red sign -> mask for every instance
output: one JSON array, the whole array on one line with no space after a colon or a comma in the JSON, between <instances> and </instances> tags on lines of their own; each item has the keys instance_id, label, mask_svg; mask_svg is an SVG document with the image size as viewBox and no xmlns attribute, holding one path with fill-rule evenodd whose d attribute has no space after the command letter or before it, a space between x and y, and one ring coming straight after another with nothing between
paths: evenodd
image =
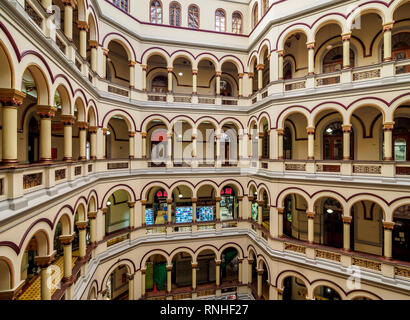
<instances>
[{"instance_id":1,"label":"red sign","mask_svg":"<svg viewBox=\"0 0 410 320\"><path fill-rule=\"evenodd\" d=\"M224 194L228 195L232 195L233 193L233 192L232 188L228 187L224 188L221 192L221 195L225 195Z\"/></svg>"}]
</instances>

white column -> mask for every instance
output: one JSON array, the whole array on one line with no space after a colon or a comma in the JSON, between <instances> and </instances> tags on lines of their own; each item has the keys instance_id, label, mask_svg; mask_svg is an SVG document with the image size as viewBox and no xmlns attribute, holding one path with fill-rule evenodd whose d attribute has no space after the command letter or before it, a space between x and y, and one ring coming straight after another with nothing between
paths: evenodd
<instances>
[{"instance_id":1,"label":"white column","mask_svg":"<svg viewBox=\"0 0 410 320\"><path fill-rule=\"evenodd\" d=\"M308 160L314 160L314 150L315 132L315 128L313 127L309 127L307 128L308 140Z\"/></svg>"},{"instance_id":2,"label":"white column","mask_svg":"<svg viewBox=\"0 0 410 320\"><path fill-rule=\"evenodd\" d=\"M131 160L135 158L135 134L137 134L133 131L130 131L129 134L129 159Z\"/></svg>"},{"instance_id":3,"label":"white column","mask_svg":"<svg viewBox=\"0 0 410 320\"><path fill-rule=\"evenodd\" d=\"M390 161L394 160L392 150L393 152L393 138L392 136L395 122L387 122L383 124L384 136L384 161Z\"/></svg>"},{"instance_id":4,"label":"white column","mask_svg":"<svg viewBox=\"0 0 410 320\"><path fill-rule=\"evenodd\" d=\"M350 136L352 128L352 125L350 124L348 125L344 125L342 126L343 134L343 160L347 161L350 160L351 160L350 147Z\"/></svg>"},{"instance_id":5,"label":"white column","mask_svg":"<svg viewBox=\"0 0 410 320\"><path fill-rule=\"evenodd\" d=\"M351 67L350 62L350 44L351 32L349 33L342 34L343 50L343 69L347 69Z\"/></svg>"},{"instance_id":6,"label":"white column","mask_svg":"<svg viewBox=\"0 0 410 320\"><path fill-rule=\"evenodd\" d=\"M277 51L278 57L278 80L283 80L284 78L283 70L284 66L284 50L279 50L281 51Z\"/></svg>"},{"instance_id":7,"label":"white column","mask_svg":"<svg viewBox=\"0 0 410 320\"><path fill-rule=\"evenodd\" d=\"M193 82L192 89L192 93L193 95L197 95L197 81L198 71L197 69L193 69L192 72L192 84Z\"/></svg>"},{"instance_id":8,"label":"white column","mask_svg":"<svg viewBox=\"0 0 410 320\"><path fill-rule=\"evenodd\" d=\"M391 61L392 59L392 31L394 23L395 22L388 22L390 23L386 23L383 25L384 39L384 54L383 61Z\"/></svg>"},{"instance_id":9,"label":"white column","mask_svg":"<svg viewBox=\"0 0 410 320\"><path fill-rule=\"evenodd\" d=\"M384 234L384 257L388 259L391 259L392 257L392 234L394 227L394 222L383 222Z\"/></svg>"},{"instance_id":10,"label":"white column","mask_svg":"<svg viewBox=\"0 0 410 320\"><path fill-rule=\"evenodd\" d=\"M313 42L309 42L311 43L307 43L308 55L308 75L313 75L315 70L314 56L315 50L315 43Z\"/></svg>"},{"instance_id":11,"label":"white column","mask_svg":"<svg viewBox=\"0 0 410 320\"><path fill-rule=\"evenodd\" d=\"M264 64L259 64L258 66L257 64L258 78L258 90L262 90L263 88L263 76Z\"/></svg>"},{"instance_id":12,"label":"white column","mask_svg":"<svg viewBox=\"0 0 410 320\"><path fill-rule=\"evenodd\" d=\"M221 71L217 71L216 74L216 95L219 96L220 94L221 87L220 85L222 72Z\"/></svg>"},{"instance_id":13,"label":"white column","mask_svg":"<svg viewBox=\"0 0 410 320\"><path fill-rule=\"evenodd\" d=\"M310 243L314 243L314 223L315 213L311 212L306 212L308 219L308 242Z\"/></svg>"},{"instance_id":14,"label":"white column","mask_svg":"<svg viewBox=\"0 0 410 320\"><path fill-rule=\"evenodd\" d=\"M278 158L279 160L283 160L284 159L283 144L284 129L277 129L278 143Z\"/></svg>"},{"instance_id":15,"label":"white column","mask_svg":"<svg viewBox=\"0 0 410 320\"><path fill-rule=\"evenodd\" d=\"M347 251L349 251L351 246L350 241L350 227L352 219L352 217L348 216L342 216L343 222L343 249Z\"/></svg>"},{"instance_id":16,"label":"white column","mask_svg":"<svg viewBox=\"0 0 410 320\"><path fill-rule=\"evenodd\" d=\"M134 89L135 87L135 68L136 62L131 60L128 64L129 66L130 79L130 83L129 85L131 89Z\"/></svg>"}]
</instances>

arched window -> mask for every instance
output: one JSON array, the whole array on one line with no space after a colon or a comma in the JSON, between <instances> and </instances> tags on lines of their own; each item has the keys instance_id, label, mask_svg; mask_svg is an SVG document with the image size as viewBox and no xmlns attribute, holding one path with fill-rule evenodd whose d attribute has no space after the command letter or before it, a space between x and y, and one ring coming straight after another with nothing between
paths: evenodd
<instances>
[{"instance_id":1,"label":"arched window","mask_svg":"<svg viewBox=\"0 0 410 320\"><path fill-rule=\"evenodd\" d=\"M127 12L128 12L128 0L113 0L113 4L119 8Z\"/></svg>"},{"instance_id":2,"label":"arched window","mask_svg":"<svg viewBox=\"0 0 410 320\"><path fill-rule=\"evenodd\" d=\"M269 8L269 0L262 0L262 5L263 3L262 10L263 10L262 15L265 15Z\"/></svg>"},{"instance_id":3,"label":"arched window","mask_svg":"<svg viewBox=\"0 0 410 320\"><path fill-rule=\"evenodd\" d=\"M199 8L195 5L191 5L188 10L188 27L194 29L199 29Z\"/></svg>"},{"instance_id":4,"label":"arched window","mask_svg":"<svg viewBox=\"0 0 410 320\"><path fill-rule=\"evenodd\" d=\"M170 5L170 25L175 26L181 26L181 9L180 4L176 2L172 2Z\"/></svg>"},{"instance_id":5,"label":"arched window","mask_svg":"<svg viewBox=\"0 0 410 320\"><path fill-rule=\"evenodd\" d=\"M151 23L160 24L162 23L162 7L160 1L154 0L155 1L151 1L150 12L151 19Z\"/></svg>"},{"instance_id":6,"label":"arched window","mask_svg":"<svg viewBox=\"0 0 410 320\"><path fill-rule=\"evenodd\" d=\"M237 34L241 34L242 32L242 17L240 13L238 12L234 12L232 16L232 32Z\"/></svg>"},{"instance_id":7,"label":"arched window","mask_svg":"<svg viewBox=\"0 0 410 320\"><path fill-rule=\"evenodd\" d=\"M253 6L252 17L252 28L254 28L258 22L258 3L255 3L254 8Z\"/></svg>"},{"instance_id":8,"label":"arched window","mask_svg":"<svg viewBox=\"0 0 410 320\"><path fill-rule=\"evenodd\" d=\"M333 48L328 52L326 54L323 60L323 73L329 73L334 72L341 71L343 66L343 49L342 45L337 47ZM354 68L354 51L350 49L350 66Z\"/></svg>"},{"instance_id":9,"label":"arched window","mask_svg":"<svg viewBox=\"0 0 410 320\"><path fill-rule=\"evenodd\" d=\"M215 17L215 30L221 32L225 32L225 13L222 9L218 9L216 12Z\"/></svg>"},{"instance_id":10,"label":"arched window","mask_svg":"<svg viewBox=\"0 0 410 320\"><path fill-rule=\"evenodd\" d=\"M152 92L161 93L165 93L167 92L168 84L168 78L165 76L156 76L152 81Z\"/></svg>"}]
</instances>

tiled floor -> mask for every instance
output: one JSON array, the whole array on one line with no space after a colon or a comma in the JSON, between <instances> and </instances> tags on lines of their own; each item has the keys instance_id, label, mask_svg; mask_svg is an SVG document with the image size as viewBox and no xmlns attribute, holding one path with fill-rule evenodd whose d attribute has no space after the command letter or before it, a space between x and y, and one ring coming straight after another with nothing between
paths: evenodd
<instances>
[{"instance_id":1,"label":"tiled floor","mask_svg":"<svg viewBox=\"0 0 410 320\"><path fill-rule=\"evenodd\" d=\"M40 276L37 276L33 282L29 286L18 298L18 300L41 300L41 285ZM60 270L59 276L54 279L52 283L56 285L60 283L64 275L64 257L62 256L57 259L53 264L53 265L58 267ZM74 266L76 261L78 257L73 256L72 261L72 265ZM55 285L51 292L51 296L58 289ZM54 277L55 270L52 270L51 279L55 278Z\"/></svg>"}]
</instances>

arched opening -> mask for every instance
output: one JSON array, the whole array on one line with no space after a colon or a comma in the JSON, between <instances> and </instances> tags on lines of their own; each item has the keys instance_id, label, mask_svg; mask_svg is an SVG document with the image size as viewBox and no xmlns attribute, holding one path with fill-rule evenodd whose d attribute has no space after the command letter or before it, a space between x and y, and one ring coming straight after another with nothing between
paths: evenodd
<instances>
[{"instance_id":1,"label":"arched opening","mask_svg":"<svg viewBox=\"0 0 410 320\"><path fill-rule=\"evenodd\" d=\"M221 69L222 73L220 85L220 95L224 97L237 97L239 93L238 82L239 82L238 67L233 63L228 61L222 64ZM223 100L223 104L229 104L228 100Z\"/></svg>"},{"instance_id":2,"label":"arched opening","mask_svg":"<svg viewBox=\"0 0 410 320\"><path fill-rule=\"evenodd\" d=\"M252 185L250 188L248 199L250 203L251 213L251 219L256 222L258 221L259 211L259 207L257 199L258 199L258 193L256 188Z\"/></svg>"},{"instance_id":3,"label":"arched opening","mask_svg":"<svg viewBox=\"0 0 410 320\"><path fill-rule=\"evenodd\" d=\"M180 185L173 189L172 194L173 203L172 204L172 213L171 222L177 225L182 224L191 224L193 221L193 208L192 201L193 195L192 191L189 187L184 185ZM178 226L180 227L175 227L175 231L178 232L191 231L191 226Z\"/></svg>"},{"instance_id":4,"label":"arched opening","mask_svg":"<svg viewBox=\"0 0 410 320\"><path fill-rule=\"evenodd\" d=\"M211 185L202 185L197 191L197 208L196 219L198 223L205 222L214 221L216 217L216 193L215 188ZM207 226L203 226L199 225L197 230L203 230L207 228Z\"/></svg>"},{"instance_id":5,"label":"arched opening","mask_svg":"<svg viewBox=\"0 0 410 320\"><path fill-rule=\"evenodd\" d=\"M301 113L296 113L291 114L286 118L284 123L283 142L283 158L287 160L300 160L308 158L308 137L306 129L308 125L306 117Z\"/></svg>"},{"instance_id":6,"label":"arched opening","mask_svg":"<svg viewBox=\"0 0 410 320\"><path fill-rule=\"evenodd\" d=\"M12 275L12 271L10 267L10 266L6 260L0 257L0 293L3 291L7 291L11 289L12 289L12 281L13 283Z\"/></svg>"},{"instance_id":7,"label":"arched opening","mask_svg":"<svg viewBox=\"0 0 410 320\"><path fill-rule=\"evenodd\" d=\"M289 301L306 300L307 293L307 289L305 284L302 280L297 277L293 276L289 276L284 279L283 284L284 287L283 292L283 300L285 301Z\"/></svg>"},{"instance_id":8,"label":"arched opening","mask_svg":"<svg viewBox=\"0 0 410 320\"><path fill-rule=\"evenodd\" d=\"M270 288L269 279L268 268L264 261L260 259L259 263L258 276L258 298L262 299L263 300L269 300L269 294Z\"/></svg>"},{"instance_id":9,"label":"arched opening","mask_svg":"<svg viewBox=\"0 0 410 320\"><path fill-rule=\"evenodd\" d=\"M394 229L393 230L393 252L392 250L393 258L402 261L410 262L410 205L404 205L397 209L393 214Z\"/></svg>"},{"instance_id":10,"label":"arched opening","mask_svg":"<svg viewBox=\"0 0 410 320\"><path fill-rule=\"evenodd\" d=\"M153 296L160 294L165 294L167 287L167 262L166 258L162 255L158 254L153 254L155 255L150 256L146 262L145 283L145 288L148 297Z\"/></svg>"},{"instance_id":11,"label":"arched opening","mask_svg":"<svg viewBox=\"0 0 410 320\"><path fill-rule=\"evenodd\" d=\"M259 21L259 13L258 2L256 2L253 7L252 12L252 29L255 28L255 27Z\"/></svg>"},{"instance_id":12,"label":"arched opening","mask_svg":"<svg viewBox=\"0 0 410 320\"><path fill-rule=\"evenodd\" d=\"M331 123L326 126L323 132L323 154L324 160L343 160L343 125L341 121L337 121ZM350 135L350 153L354 159L354 136L353 131Z\"/></svg>"},{"instance_id":13,"label":"arched opening","mask_svg":"<svg viewBox=\"0 0 410 320\"><path fill-rule=\"evenodd\" d=\"M171 2L169 9L170 23L171 26L181 26L181 7L179 3L175 2Z\"/></svg>"},{"instance_id":14,"label":"arched opening","mask_svg":"<svg viewBox=\"0 0 410 320\"><path fill-rule=\"evenodd\" d=\"M267 191L264 188L260 191L262 195L260 195L262 200L261 201L263 202L258 204L262 207L262 219L261 217L262 227L268 232L270 232L270 209L269 196Z\"/></svg>"},{"instance_id":15,"label":"arched opening","mask_svg":"<svg viewBox=\"0 0 410 320\"><path fill-rule=\"evenodd\" d=\"M374 202L365 200L355 203L352 207L351 211L352 221L350 227L350 234L351 250L357 251L382 256L383 254L383 209L377 204Z\"/></svg>"},{"instance_id":16,"label":"arched opening","mask_svg":"<svg viewBox=\"0 0 410 320\"><path fill-rule=\"evenodd\" d=\"M168 153L168 130L166 125L160 120L153 120L148 123L146 131L147 131L147 135L146 144L147 142L146 150L148 150L148 154L147 157L149 161L149 165L152 167L162 167L166 166L166 161Z\"/></svg>"},{"instance_id":17,"label":"arched opening","mask_svg":"<svg viewBox=\"0 0 410 320\"><path fill-rule=\"evenodd\" d=\"M308 222L306 213L307 209L307 203L305 199L301 196L297 194L289 194L284 200L283 225L283 234L288 237L300 240L307 241L308 239Z\"/></svg>"},{"instance_id":18,"label":"arched opening","mask_svg":"<svg viewBox=\"0 0 410 320\"><path fill-rule=\"evenodd\" d=\"M270 158L270 132L269 123L267 119L265 118L264 117L260 123L260 126L261 134L259 138L262 139L262 150L261 159L265 160Z\"/></svg>"},{"instance_id":19,"label":"arched opening","mask_svg":"<svg viewBox=\"0 0 410 320\"><path fill-rule=\"evenodd\" d=\"M333 301L338 300L342 300L340 296L337 292L336 290L327 286L319 286L314 290L314 294L315 300L328 300Z\"/></svg>"},{"instance_id":20,"label":"arched opening","mask_svg":"<svg viewBox=\"0 0 410 320\"><path fill-rule=\"evenodd\" d=\"M108 129L106 137L107 159L129 159L130 154L129 141L129 130L127 122L120 116L113 116L108 123Z\"/></svg>"},{"instance_id":21,"label":"arched opening","mask_svg":"<svg viewBox=\"0 0 410 320\"><path fill-rule=\"evenodd\" d=\"M392 48L392 58L397 61L403 60L410 59L410 22L408 18L410 15L410 2L405 2L399 7L394 11L393 20L395 23L393 27ZM404 65L402 66L396 66L396 74L410 73L410 65Z\"/></svg>"},{"instance_id":22,"label":"arched opening","mask_svg":"<svg viewBox=\"0 0 410 320\"><path fill-rule=\"evenodd\" d=\"M38 117L34 114L32 114L29 121L28 128L28 140L27 153L28 151L27 159L29 163L34 163L39 161L39 155L40 125Z\"/></svg>"},{"instance_id":23,"label":"arched opening","mask_svg":"<svg viewBox=\"0 0 410 320\"><path fill-rule=\"evenodd\" d=\"M315 202L314 234L314 241L320 244L327 246L338 248L343 248L343 223L342 219L343 213L343 208L341 204L336 199L332 198L321 198Z\"/></svg>"},{"instance_id":24,"label":"arched opening","mask_svg":"<svg viewBox=\"0 0 410 320\"><path fill-rule=\"evenodd\" d=\"M120 42L113 40L108 45L108 49L109 51L107 59L107 80L111 82L128 88L130 85L130 75L129 62L130 58L127 52L124 47Z\"/></svg>"},{"instance_id":25,"label":"arched opening","mask_svg":"<svg viewBox=\"0 0 410 320\"><path fill-rule=\"evenodd\" d=\"M185 252L180 252L173 257L172 262L172 273L171 277L172 281L172 290L174 293L178 293L178 289L187 288L191 289L192 285L192 257L189 253Z\"/></svg>"},{"instance_id":26,"label":"arched opening","mask_svg":"<svg viewBox=\"0 0 410 320\"><path fill-rule=\"evenodd\" d=\"M206 249L200 252L197 258L198 265L197 272L197 279L198 289L207 285L216 283L216 256L213 250Z\"/></svg>"},{"instance_id":27,"label":"arched opening","mask_svg":"<svg viewBox=\"0 0 410 320\"><path fill-rule=\"evenodd\" d=\"M86 122L86 108L84 103L82 99L77 98L74 105L74 117L76 120L73 126L72 132L73 138L72 142L73 146L72 147L73 159L83 160L87 160L87 143L88 125Z\"/></svg>"},{"instance_id":28,"label":"arched opening","mask_svg":"<svg viewBox=\"0 0 410 320\"><path fill-rule=\"evenodd\" d=\"M207 98L205 96L211 97L215 97L215 90L214 86L210 86L212 81L215 77L216 73L216 67L214 63L210 59L204 58L199 61L198 66L198 70L197 85L198 95L203 96L205 100Z\"/></svg>"},{"instance_id":29,"label":"arched opening","mask_svg":"<svg viewBox=\"0 0 410 320\"><path fill-rule=\"evenodd\" d=\"M250 138L250 144L248 144L248 148L251 150L248 150L249 155L252 161L252 166L257 166L257 162L259 161L259 136L258 125L256 120L252 120L252 121L249 126L249 129L248 138Z\"/></svg>"},{"instance_id":30,"label":"arched opening","mask_svg":"<svg viewBox=\"0 0 410 320\"><path fill-rule=\"evenodd\" d=\"M396 110L394 122L392 148L393 146L393 156L395 161L410 161L410 113L409 115L410 106L401 106Z\"/></svg>"},{"instance_id":31,"label":"arched opening","mask_svg":"<svg viewBox=\"0 0 410 320\"><path fill-rule=\"evenodd\" d=\"M155 101L166 101L166 94L168 91L168 78L167 63L166 59L162 56L157 54L153 54L148 58L147 63L147 82L149 85L149 90L153 95L148 98Z\"/></svg>"},{"instance_id":32,"label":"arched opening","mask_svg":"<svg viewBox=\"0 0 410 320\"><path fill-rule=\"evenodd\" d=\"M188 167L191 165L192 159L193 146L192 143L193 129L190 123L184 120L176 121L173 127L172 146L172 159L175 167Z\"/></svg>"},{"instance_id":33,"label":"arched opening","mask_svg":"<svg viewBox=\"0 0 410 320\"><path fill-rule=\"evenodd\" d=\"M145 213L145 223L147 226L156 225L162 225L167 223L168 219L168 205L167 201L168 197L168 194L166 190L160 187L153 187L148 191L147 195L147 199ZM158 229L158 231L166 231L163 227Z\"/></svg>"},{"instance_id":34,"label":"arched opening","mask_svg":"<svg viewBox=\"0 0 410 320\"><path fill-rule=\"evenodd\" d=\"M354 152L355 160L379 160L383 159L383 135L382 130L384 117L381 111L377 108L369 106L364 106L355 110L352 115L350 121L355 131L351 138L353 141L354 146L351 146L351 152Z\"/></svg>"},{"instance_id":35,"label":"arched opening","mask_svg":"<svg viewBox=\"0 0 410 320\"><path fill-rule=\"evenodd\" d=\"M130 216L129 201L130 201L128 192L122 190L118 190L111 194L107 200L106 204L107 208L107 212L105 216L105 234L107 235L115 233L125 229L129 228L130 224Z\"/></svg>"},{"instance_id":36,"label":"arched opening","mask_svg":"<svg viewBox=\"0 0 410 320\"><path fill-rule=\"evenodd\" d=\"M283 69L283 75L289 78L298 78L306 76L308 72L308 58L306 45L307 41L307 37L304 33L300 32L295 32L287 37L284 43L284 61L293 61L288 67L284 62ZM293 63L296 65L292 68Z\"/></svg>"},{"instance_id":37,"label":"arched opening","mask_svg":"<svg viewBox=\"0 0 410 320\"><path fill-rule=\"evenodd\" d=\"M343 69L343 47L341 46L331 48L328 52L327 51L323 59L322 68L323 73L330 73L340 71ZM354 68L355 57L354 52L351 48L350 51L350 66ZM325 84L329 84L340 83L334 79L336 78L328 78L332 80Z\"/></svg>"},{"instance_id":38,"label":"arched opening","mask_svg":"<svg viewBox=\"0 0 410 320\"><path fill-rule=\"evenodd\" d=\"M209 167L215 165L216 157L216 138L215 134L216 128L212 122L208 121L203 121L198 125L197 130L197 153L198 165L201 167Z\"/></svg>"},{"instance_id":39,"label":"arched opening","mask_svg":"<svg viewBox=\"0 0 410 320\"><path fill-rule=\"evenodd\" d=\"M286 58L284 62L283 73L284 80L287 80L292 79L294 71L293 73L293 69L294 70L291 59L290 58Z\"/></svg>"},{"instance_id":40,"label":"arched opening","mask_svg":"<svg viewBox=\"0 0 410 320\"><path fill-rule=\"evenodd\" d=\"M174 102L184 102L183 96L192 94L193 79L192 74L192 65L189 59L182 57L177 57L173 62L173 78L172 76L173 82L173 89L174 93L179 95L182 97L174 97ZM161 78L157 85L160 86L169 85L165 83L163 78Z\"/></svg>"},{"instance_id":41,"label":"arched opening","mask_svg":"<svg viewBox=\"0 0 410 320\"><path fill-rule=\"evenodd\" d=\"M235 124L231 122L227 122L222 126L221 131L220 147L222 166L236 166L238 162L239 158L238 146L239 140L238 129Z\"/></svg>"},{"instance_id":42,"label":"arched opening","mask_svg":"<svg viewBox=\"0 0 410 320\"><path fill-rule=\"evenodd\" d=\"M238 192L237 188L231 185L227 185L221 190L220 194L221 198L220 203L220 217L221 221L225 221L234 220L238 219L239 208L238 197Z\"/></svg>"},{"instance_id":43,"label":"arched opening","mask_svg":"<svg viewBox=\"0 0 410 320\"><path fill-rule=\"evenodd\" d=\"M233 285L237 283L239 279L239 264L238 260L239 256L237 249L231 247L224 250L221 255L221 283L226 285L231 284Z\"/></svg>"},{"instance_id":44,"label":"arched opening","mask_svg":"<svg viewBox=\"0 0 410 320\"><path fill-rule=\"evenodd\" d=\"M125 265L120 265L111 272L107 279L106 284L106 291L104 297L105 300L129 300L129 281L127 275L128 271L128 267Z\"/></svg>"}]
</instances>

